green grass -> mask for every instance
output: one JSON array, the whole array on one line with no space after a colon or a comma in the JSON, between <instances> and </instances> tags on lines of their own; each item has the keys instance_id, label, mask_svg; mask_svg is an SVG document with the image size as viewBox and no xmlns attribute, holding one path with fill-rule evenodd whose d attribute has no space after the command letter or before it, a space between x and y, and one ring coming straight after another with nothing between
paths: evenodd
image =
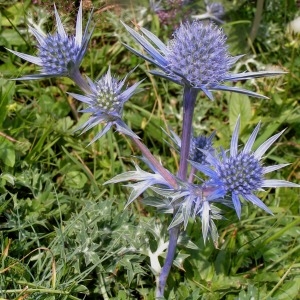
<instances>
[{"instance_id":1,"label":"green grass","mask_svg":"<svg viewBox=\"0 0 300 300\"><path fill-rule=\"evenodd\" d=\"M89 116L76 112L82 107L65 92L79 92L70 80L62 79L35 81L10 81L22 74L33 74L37 69L9 53L4 47L29 54L35 54L34 40L27 30L26 19L31 13L37 21L53 13L51 1L39 1L39 5L26 1L0 1L0 187L1 191L0 202L0 299L154 299L155 278L150 268L150 257L156 251L159 242L168 240L167 229L170 219L143 205L140 199L124 210L130 190L120 185L102 185L118 173L133 169L134 156L141 155L127 139L112 131L90 146L86 146L100 129L95 128L82 135L75 131ZM273 216L251 206L244 205L241 220L224 207L226 219L217 223L220 238L217 247L210 242L203 244L200 222L190 223L185 237L178 249L178 254L167 285L166 299L241 299L299 299L300 274L299 235L300 225L299 190L282 188L261 192L260 197L274 212ZM255 9L248 1L223 1L227 9L227 23L223 26L229 37L230 47L233 54L247 53L240 63L240 71L249 68L253 70L272 66L290 72L279 78L244 82L244 86L268 96L270 100L262 100L226 93L216 93L214 103L200 95L195 112L195 134L209 134L216 129L216 145L228 147L234 123L239 113L242 119L241 143L245 142L258 121L262 120L263 128L255 146L286 127L284 134L268 154L265 164L292 163L273 177L299 183L300 147L299 71L300 63L299 36L287 35L285 25L294 18L295 6L293 1L276 0L266 4L256 40L249 47L245 38L250 32ZM125 120L170 171L177 172L178 157L163 140L167 138L161 129L169 126L177 133L181 132L182 112L181 92L178 86L151 76L147 71L153 67L128 52L120 42L132 43L118 19L141 22L166 41L172 29L159 24L157 17L141 15L141 10L127 4L121 9L105 8L105 1L92 1L95 8L95 31L86 57L82 65L82 72L95 79L104 73L110 64L114 73L121 77L139 64L129 81L134 82L146 78L143 84L144 92L137 95L125 106ZM65 19L68 9L75 15L71 0L57 6ZM46 29L52 28L52 19L48 18L45 24Z\"/></svg>"}]
</instances>

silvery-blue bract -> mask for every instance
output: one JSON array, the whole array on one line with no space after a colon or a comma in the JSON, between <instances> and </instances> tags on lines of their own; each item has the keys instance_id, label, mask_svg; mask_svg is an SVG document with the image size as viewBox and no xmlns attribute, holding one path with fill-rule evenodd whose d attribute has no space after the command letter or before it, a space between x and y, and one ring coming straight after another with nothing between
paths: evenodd
<instances>
[{"instance_id":1,"label":"silvery-blue bract","mask_svg":"<svg viewBox=\"0 0 300 300\"><path fill-rule=\"evenodd\" d=\"M106 184L113 183L117 183L127 181L135 181L135 183L126 185L132 189L131 193L126 204L126 207L134 201L138 197L149 188L156 185L163 186L170 188L170 184L159 174L154 166L144 157L140 159L147 164L150 169L151 169L152 173L144 171L136 164L135 165L136 170L127 172L117 175L105 183Z\"/></svg>"}]
</instances>

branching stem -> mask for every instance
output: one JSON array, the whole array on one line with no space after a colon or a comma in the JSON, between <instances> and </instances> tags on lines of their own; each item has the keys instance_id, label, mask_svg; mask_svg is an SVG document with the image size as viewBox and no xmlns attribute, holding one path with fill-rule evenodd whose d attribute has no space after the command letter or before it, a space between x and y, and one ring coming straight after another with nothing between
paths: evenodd
<instances>
[{"instance_id":1,"label":"branching stem","mask_svg":"<svg viewBox=\"0 0 300 300\"><path fill-rule=\"evenodd\" d=\"M69 78L71 78L79 88L87 94L89 94L91 93L91 89L88 83L83 77L79 70L78 70L74 68L73 72L71 74L73 75Z\"/></svg>"},{"instance_id":2,"label":"branching stem","mask_svg":"<svg viewBox=\"0 0 300 300\"><path fill-rule=\"evenodd\" d=\"M131 138L131 139L138 148L139 148L142 153L148 160L156 169L161 176L174 188L176 188L177 187L177 183L173 175L162 166L159 162L153 155L149 150L139 139L132 137Z\"/></svg>"},{"instance_id":3,"label":"branching stem","mask_svg":"<svg viewBox=\"0 0 300 300\"><path fill-rule=\"evenodd\" d=\"M180 165L179 169L178 174L179 179L186 181L187 168L190 149L190 144L192 132L192 122L196 99L198 91L194 89L189 87L185 87L183 97L183 125L181 142Z\"/></svg>"}]
</instances>

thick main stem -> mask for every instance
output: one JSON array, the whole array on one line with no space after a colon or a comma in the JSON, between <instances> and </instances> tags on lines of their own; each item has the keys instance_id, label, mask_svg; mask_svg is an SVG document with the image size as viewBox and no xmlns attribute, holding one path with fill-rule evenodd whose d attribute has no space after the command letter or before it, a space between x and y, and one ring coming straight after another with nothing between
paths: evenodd
<instances>
[{"instance_id":1,"label":"thick main stem","mask_svg":"<svg viewBox=\"0 0 300 300\"><path fill-rule=\"evenodd\" d=\"M183 125L181 141L180 164L178 174L179 179L185 181L187 172L188 161L190 149L190 144L192 132L192 122L196 99L198 91L192 88L185 87L183 97Z\"/></svg>"},{"instance_id":2,"label":"thick main stem","mask_svg":"<svg viewBox=\"0 0 300 300\"><path fill-rule=\"evenodd\" d=\"M192 122L196 99L198 92L197 90L187 87L185 87L183 97L183 127L181 143L180 164L178 174L179 179L186 181L188 162L189 155L190 149L190 145L192 130ZM169 231L169 242L166 259L160 275L159 280L158 287L156 293L156 299L163 299L164 295L164 291L167 279L171 269L174 259L176 251L177 243L180 232L180 225L172 227ZM177 213L176 208L174 208L174 215Z\"/></svg>"}]
</instances>

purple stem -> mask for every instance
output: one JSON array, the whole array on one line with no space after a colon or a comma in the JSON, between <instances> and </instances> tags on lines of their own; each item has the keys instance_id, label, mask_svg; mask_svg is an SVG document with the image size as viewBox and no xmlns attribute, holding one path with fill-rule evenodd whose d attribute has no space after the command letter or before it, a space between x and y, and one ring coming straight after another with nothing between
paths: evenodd
<instances>
[{"instance_id":1,"label":"purple stem","mask_svg":"<svg viewBox=\"0 0 300 300\"><path fill-rule=\"evenodd\" d=\"M140 150L142 152L143 156L147 158L149 162L153 165L161 176L175 189L177 188L177 182L173 175L162 166L149 150L139 139L132 137L131 138L131 139Z\"/></svg>"},{"instance_id":2,"label":"purple stem","mask_svg":"<svg viewBox=\"0 0 300 300\"><path fill-rule=\"evenodd\" d=\"M163 267L160 274L159 278L158 287L156 293L156 299L160 299L158 298L164 299L164 291L167 279L170 272L171 266L172 266L176 251L178 237L180 232L180 226L174 226L176 227L172 227L169 231L169 244L168 246L166 259Z\"/></svg>"},{"instance_id":3,"label":"purple stem","mask_svg":"<svg viewBox=\"0 0 300 300\"><path fill-rule=\"evenodd\" d=\"M180 160L180 164L178 174L179 179L186 181L188 161L190 148L190 143L192 131L192 122L196 99L198 91L189 87L185 87L183 97L183 126L181 146ZM156 293L156 299L163 299L164 295L164 291L167 279L171 269L174 259L176 251L177 243L180 232L180 225L172 227L169 231L169 242L166 259L163 267L160 274L159 279L158 287ZM175 207L173 215L177 214L176 213L176 209Z\"/></svg>"},{"instance_id":4,"label":"purple stem","mask_svg":"<svg viewBox=\"0 0 300 300\"><path fill-rule=\"evenodd\" d=\"M183 97L183 127L182 132L181 143L180 164L178 174L179 179L186 181L187 168L190 149L190 145L192 130L192 122L196 99L198 91L189 87L185 87Z\"/></svg>"}]
</instances>

